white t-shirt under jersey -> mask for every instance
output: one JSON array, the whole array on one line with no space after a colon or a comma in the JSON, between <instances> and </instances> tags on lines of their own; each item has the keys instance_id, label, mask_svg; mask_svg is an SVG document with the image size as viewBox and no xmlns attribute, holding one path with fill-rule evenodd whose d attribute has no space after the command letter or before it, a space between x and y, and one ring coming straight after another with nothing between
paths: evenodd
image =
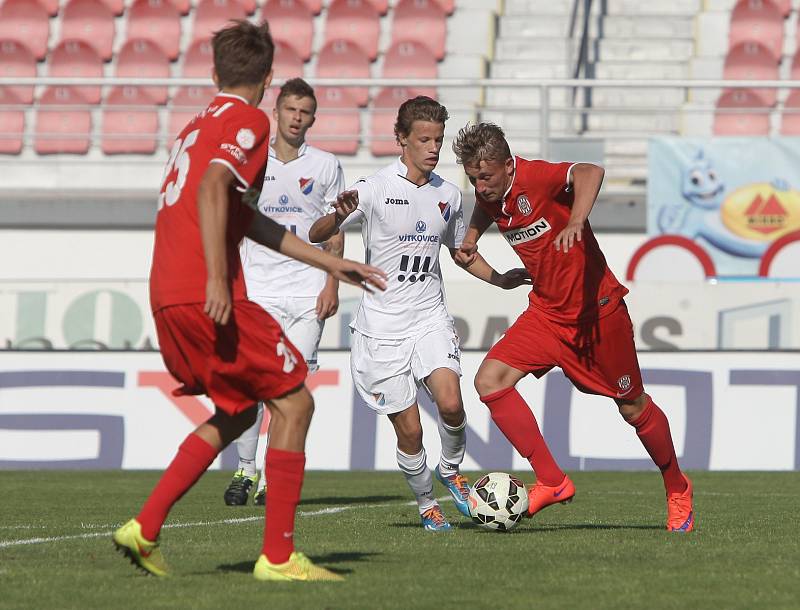
<instances>
[{"instance_id":1,"label":"white t-shirt under jersey","mask_svg":"<svg viewBox=\"0 0 800 610\"><path fill-rule=\"evenodd\" d=\"M352 188L358 191L359 206L343 223L342 227L361 221L367 262L385 271L388 275L387 290L364 293L352 327L365 335L378 338L394 338L414 336L425 329L451 319L446 309L439 258L440 246L459 248L465 232L460 189L433 172L425 185L418 186L406 178L407 167L399 159L372 176L358 182Z\"/></svg>"},{"instance_id":2,"label":"white t-shirt under jersey","mask_svg":"<svg viewBox=\"0 0 800 610\"><path fill-rule=\"evenodd\" d=\"M332 204L344 187L343 171L337 158L332 154L304 144L299 149L297 158L286 163L279 160L271 147L263 186L258 203L258 208L260 212L282 225L308 243L308 231L317 219L333 211ZM326 279L325 272L290 258L245 238L240 248L240 252L248 295L255 297L316 297L324 287Z\"/></svg>"}]
</instances>

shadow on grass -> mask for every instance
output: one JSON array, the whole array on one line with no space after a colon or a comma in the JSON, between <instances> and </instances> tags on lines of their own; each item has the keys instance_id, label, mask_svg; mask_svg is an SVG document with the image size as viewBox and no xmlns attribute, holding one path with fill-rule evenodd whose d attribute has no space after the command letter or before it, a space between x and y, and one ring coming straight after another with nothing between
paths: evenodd
<instances>
[{"instance_id":1,"label":"shadow on grass","mask_svg":"<svg viewBox=\"0 0 800 610\"><path fill-rule=\"evenodd\" d=\"M576 524L527 525L523 522L520 526L507 533L520 534L535 534L545 532L549 532L571 530L663 530L663 526L634 524L626 525L598 524ZM473 530L482 534L487 534L504 533L497 530L490 530L482 527L472 522L462 521L450 521L454 529ZM389 524L390 527L401 528L421 528L420 524L415 521L413 522L401 522Z\"/></svg>"},{"instance_id":2,"label":"shadow on grass","mask_svg":"<svg viewBox=\"0 0 800 610\"><path fill-rule=\"evenodd\" d=\"M351 504L374 503L388 502L392 501L403 500L405 496L391 495L374 495L370 496L333 496L303 499L299 502L301 506L316 505L346 505Z\"/></svg>"},{"instance_id":3,"label":"shadow on grass","mask_svg":"<svg viewBox=\"0 0 800 610\"><path fill-rule=\"evenodd\" d=\"M354 572L350 569L340 568L330 568L330 565L345 562L367 561L374 557L383 554L374 552L335 552L322 555L310 555L309 557L315 564L327 567L333 572L340 574L346 574ZM216 567L220 571L227 572L252 573L254 565L253 560L231 564L222 564Z\"/></svg>"}]
</instances>

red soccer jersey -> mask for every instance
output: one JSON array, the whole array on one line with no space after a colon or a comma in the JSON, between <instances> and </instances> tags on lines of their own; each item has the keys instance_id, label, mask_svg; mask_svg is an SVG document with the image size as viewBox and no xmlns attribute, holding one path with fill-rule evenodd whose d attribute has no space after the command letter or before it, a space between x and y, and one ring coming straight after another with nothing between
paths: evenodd
<instances>
[{"instance_id":1,"label":"red soccer jersey","mask_svg":"<svg viewBox=\"0 0 800 610\"><path fill-rule=\"evenodd\" d=\"M515 174L511 188L502 202L489 203L477 196L477 203L493 218L502 234L520 258L533 280L533 287L529 297L530 304L548 318L558 322L572 324L602 317L614 310L628 290L620 284L611 271L587 221L582 234L582 241L576 242L567 254L554 248L554 239L568 224L574 195L568 188L568 173L572 163L552 163L515 157Z\"/></svg>"},{"instance_id":2,"label":"red soccer jersey","mask_svg":"<svg viewBox=\"0 0 800 610\"><path fill-rule=\"evenodd\" d=\"M247 299L238 248L253 217L253 210L243 203L242 196L254 183L258 187L262 184L267 161L269 140L269 122L263 111L247 104L243 98L220 92L207 108L192 119L180 133L172 149L165 171L159 199L155 233L155 244L150 280L150 299L153 312L170 305L205 302L207 272L197 209L198 186L210 163L222 163L235 175L238 183L230 189L226 240L229 286L233 300Z\"/></svg>"}]
</instances>

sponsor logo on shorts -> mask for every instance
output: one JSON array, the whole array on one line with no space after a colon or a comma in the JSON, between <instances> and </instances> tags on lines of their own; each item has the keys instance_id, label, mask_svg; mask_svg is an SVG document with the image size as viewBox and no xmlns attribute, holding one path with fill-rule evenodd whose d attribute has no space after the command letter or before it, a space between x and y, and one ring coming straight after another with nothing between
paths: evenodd
<instances>
[{"instance_id":1,"label":"sponsor logo on shorts","mask_svg":"<svg viewBox=\"0 0 800 610\"><path fill-rule=\"evenodd\" d=\"M391 198L387 197L385 200L385 204L388 205L410 205L409 201L407 199L397 198Z\"/></svg>"},{"instance_id":2,"label":"sponsor logo on shorts","mask_svg":"<svg viewBox=\"0 0 800 610\"><path fill-rule=\"evenodd\" d=\"M244 152L239 147L229 143L222 143L220 146L221 149L226 152L236 159L236 161L242 165L247 165L247 158Z\"/></svg>"},{"instance_id":3,"label":"sponsor logo on shorts","mask_svg":"<svg viewBox=\"0 0 800 610\"><path fill-rule=\"evenodd\" d=\"M373 393L372 395L376 402L379 406L385 406L385 397L383 393Z\"/></svg>"},{"instance_id":4,"label":"sponsor logo on shorts","mask_svg":"<svg viewBox=\"0 0 800 610\"><path fill-rule=\"evenodd\" d=\"M517 201L517 207L521 214L525 215L529 215L531 212L531 206L529 201L525 194L518 196Z\"/></svg>"},{"instance_id":5,"label":"sponsor logo on shorts","mask_svg":"<svg viewBox=\"0 0 800 610\"><path fill-rule=\"evenodd\" d=\"M608 296L604 296L606 297L602 297L599 301L599 304L601 307L606 305L609 303L610 299Z\"/></svg>"},{"instance_id":6,"label":"sponsor logo on shorts","mask_svg":"<svg viewBox=\"0 0 800 610\"><path fill-rule=\"evenodd\" d=\"M240 147L246 150L250 150L254 146L255 142L255 133L251 129L247 128L243 128L238 131L236 137L236 141Z\"/></svg>"},{"instance_id":7,"label":"sponsor logo on shorts","mask_svg":"<svg viewBox=\"0 0 800 610\"><path fill-rule=\"evenodd\" d=\"M514 246L535 240L551 230L551 225L543 216L526 227L502 233L504 237L511 246Z\"/></svg>"},{"instance_id":8,"label":"sponsor logo on shorts","mask_svg":"<svg viewBox=\"0 0 800 610\"><path fill-rule=\"evenodd\" d=\"M308 195L313 191L314 181L313 177L309 178L304 178L300 177L299 180L299 186L301 191L304 195Z\"/></svg>"}]
</instances>

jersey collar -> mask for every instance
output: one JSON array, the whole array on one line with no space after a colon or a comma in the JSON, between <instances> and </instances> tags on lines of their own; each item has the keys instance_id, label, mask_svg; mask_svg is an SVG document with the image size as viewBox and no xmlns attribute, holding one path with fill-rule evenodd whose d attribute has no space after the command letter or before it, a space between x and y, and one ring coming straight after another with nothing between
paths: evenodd
<instances>
[{"instance_id":1,"label":"jersey collar","mask_svg":"<svg viewBox=\"0 0 800 610\"><path fill-rule=\"evenodd\" d=\"M276 153L273 147L273 143L276 141L274 136L270 138L269 149L269 157L273 159L278 162L283 163L276 155ZM306 153L308 145L305 141L301 145L298 150L298 157L291 161L295 161L301 157Z\"/></svg>"},{"instance_id":2,"label":"jersey collar","mask_svg":"<svg viewBox=\"0 0 800 610\"><path fill-rule=\"evenodd\" d=\"M406 180L416 188L421 188L431 183L432 172L429 176L427 181L421 185L414 183L407 178L408 170L407 166L403 163L401 157L398 157L395 161L393 165L393 170L396 175Z\"/></svg>"},{"instance_id":3,"label":"jersey collar","mask_svg":"<svg viewBox=\"0 0 800 610\"><path fill-rule=\"evenodd\" d=\"M246 104L248 104L247 100L240 96L234 94L222 92L221 91L216 94L216 97L225 97L230 98L237 99L241 101Z\"/></svg>"},{"instance_id":4,"label":"jersey collar","mask_svg":"<svg viewBox=\"0 0 800 610\"><path fill-rule=\"evenodd\" d=\"M502 213L510 218L512 214L506 211L506 203L509 196L513 188L516 176L517 157L515 155L513 158L514 171L511 183L505 192L503 198L501 208Z\"/></svg>"}]
</instances>

